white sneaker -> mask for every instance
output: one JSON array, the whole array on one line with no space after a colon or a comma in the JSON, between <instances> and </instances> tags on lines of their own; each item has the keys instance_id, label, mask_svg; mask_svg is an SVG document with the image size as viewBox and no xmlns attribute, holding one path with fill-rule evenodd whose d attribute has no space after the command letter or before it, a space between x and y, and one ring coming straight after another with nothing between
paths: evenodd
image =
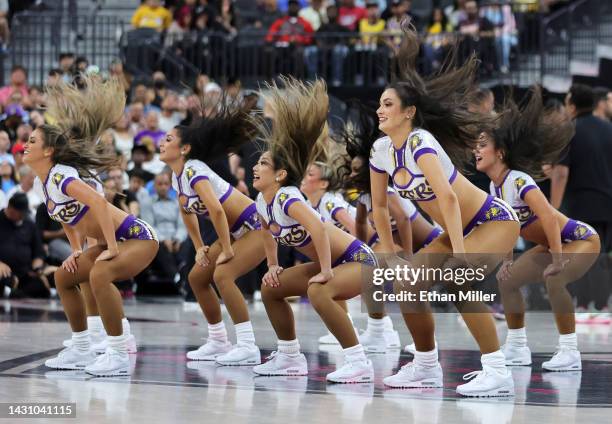
<instances>
[{"instance_id":1,"label":"white sneaker","mask_svg":"<svg viewBox=\"0 0 612 424\"><path fill-rule=\"evenodd\" d=\"M360 343L368 353L386 353L387 349L398 349L402 346L400 344L399 333L395 330L391 328L385 328L381 337L376 335L367 329L358 337Z\"/></svg>"},{"instance_id":2,"label":"white sneaker","mask_svg":"<svg viewBox=\"0 0 612 424\"><path fill-rule=\"evenodd\" d=\"M57 357L45 361L45 365L49 368L71 370L83 370L89 365L95 362L96 358L96 354L91 350L85 353L81 353L75 347L68 347L59 352Z\"/></svg>"},{"instance_id":3,"label":"white sneaker","mask_svg":"<svg viewBox=\"0 0 612 424\"><path fill-rule=\"evenodd\" d=\"M207 339L206 343L199 347L197 350L189 351L186 355L188 359L198 361L215 361L219 356L229 352L232 348L232 345L227 341L223 342L212 339Z\"/></svg>"},{"instance_id":4,"label":"white sneaker","mask_svg":"<svg viewBox=\"0 0 612 424\"><path fill-rule=\"evenodd\" d=\"M229 366L249 366L261 364L261 356L259 348L255 345L240 344L239 343L226 353L216 357L216 363L220 365Z\"/></svg>"},{"instance_id":5,"label":"white sneaker","mask_svg":"<svg viewBox=\"0 0 612 424\"><path fill-rule=\"evenodd\" d=\"M92 339L92 349L98 354L104 354L108 346L108 341L106 337L96 343ZM127 346L127 350L128 354L133 354L137 353L137 346L134 335L130 334L127 338L126 342Z\"/></svg>"},{"instance_id":6,"label":"white sneaker","mask_svg":"<svg viewBox=\"0 0 612 424\"><path fill-rule=\"evenodd\" d=\"M308 374L307 363L305 356L301 353L292 355L275 351L267 358L268 361L253 368L253 372L259 375L266 376L288 376L292 375L299 376L304 376Z\"/></svg>"},{"instance_id":7,"label":"white sneaker","mask_svg":"<svg viewBox=\"0 0 612 424\"><path fill-rule=\"evenodd\" d=\"M517 347L507 343L500 347L506 359L506 366L528 366L532 364L532 357L530 349L528 346Z\"/></svg>"},{"instance_id":8,"label":"white sneaker","mask_svg":"<svg viewBox=\"0 0 612 424\"><path fill-rule=\"evenodd\" d=\"M578 371L582 370L581 361L581 353L577 350L563 347L559 347L557 351L550 360L542 363L542 369L549 371Z\"/></svg>"},{"instance_id":9,"label":"white sneaker","mask_svg":"<svg viewBox=\"0 0 612 424\"><path fill-rule=\"evenodd\" d=\"M371 331L367 330L360 334L358 338L359 342L367 353L386 353L387 349L386 341L383 333L376 334Z\"/></svg>"},{"instance_id":10,"label":"white sneaker","mask_svg":"<svg viewBox=\"0 0 612 424\"><path fill-rule=\"evenodd\" d=\"M326 380L329 382L338 383L368 383L372 382L374 378L374 374L372 362L369 359L364 361L345 362L343 366L326 376Z\"/></svg>"},{"instance_id":11,"label":"white sneaker","mask_svg":"<svg viewBox=\"0 0 612 424\"><path fill-rule=\"evenodd\" d=\"M128 354L121 354L110 347L108 347L105 353L97 357L95 362L85 368L85 372L92 375L100 377L111 376L126 376L130 375L130 360Z\"/></svg>"},{"instance_id":12,"label":"white sneaker","mask_svg":"<svg viewBox=\"0 0 612 424\"><path fill-rule=\"evenodd\" d=\"M502 374L488 366L483 366L483 370L469 373L463 376L464 381L474 378L467 383L457 386L456 390L458 394L469 397L505 397L514 396L514 384L511 373L506 369L503 370L505 374Z\"/></svg>"},{"instance_id":13,"label":"white sneaker","mask_svg":"<svg viewBox=\"0 0 612 424\"><path fill-rule=\"evenodd\" d=\"M395 388L436 388L443 387L443 374L442 369L439 363L437 363L436 367L429 368L420 366L412 362L410 362L402 367L395 375L389 376L383 379L384 385Z\"/></svg>"},{"instance_id":14,"label":"white sneaker","mask_svg":"<svg viewBox=\"0 0 612 424\"><path fill-rule=\"evenodd\" d=\"M412 354L414 356L416 351L416 347L414 342L410 344L405 346L404 348L404 352ZM434 345L436 350L438 349L438 347L437 340L436 340Z\"/></svg>"},{"instance_id":15,"label":"white sneaker","mask_svg":"<svg viewBox=\"0 0 612 424\"><path fill-rule=\"evenodd\" d=\"M319 337L318 342L319 340L319 344L328 345L326 344L333 345L338 345L340 344L334 335L329 331L326 335ZM357 337L359 337L359 333L357 329L354 327L353 328Z\"/></svg>"}]
</instances>

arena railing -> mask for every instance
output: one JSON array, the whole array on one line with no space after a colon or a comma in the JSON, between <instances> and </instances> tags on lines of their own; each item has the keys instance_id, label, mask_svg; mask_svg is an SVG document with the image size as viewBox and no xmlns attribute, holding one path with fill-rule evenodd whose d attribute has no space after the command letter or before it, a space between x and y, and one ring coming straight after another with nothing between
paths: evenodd
<instances>
[{"instance_id":1,"label":"arena railing","mask_svg":"<svg viewBox=\"0 0 612 424\"><path fill-rule=\"evenodd\" d=\"M163 40L157 32L145 30L132 30L124 38L122 50L127 67L147 72L160 67L155 61L171 58L177 68L175 75L181 77L194 71L186 64L190 64L199 72L221 80L228 77L240 77L246 84L272 79L281 73L307 79L317 76L326 79L331 86L382 86L389 82L396 65L394 55L401 41L401 34L388 32L376 34L342 33L314 33L306 45L291 41L283 36L271 37L264 31L241 31L236 36L220 33L189 33L178 37L169 33ZM500 77L500 71L495 34L480 33L476 38L453 32L442 35L424 38L418 61L419 69L425 73L434 72L454 43L458 41L458 56L460 63L474 51L482 61L480 79L485 80ZM503 78L511 83L521 73L529 75L523 77L533 83L539 74L539 66L533 62L538 56L538 39L524 35L521 42L515 44L510 52L512 74L503 74Z\"/></svg>"},{"instance_id":2,"label":"arena railing","mask_svg":"<svg viewBox=\"0 0 612 424\"><path fill-rule=\"evenodd\" d=\"M58 66L58 57L61 52L71 52L78 56L86 57L90 64L95 64L102 70L106 71L114 58L119 58L119 38L123 32L124 24L122 20L116 16L99 14L95 15L85 14L70 16L61 13L45 11L41 12L26 11L15 15L12 20L10 53L7 58L10 65L22 65L27 69L30 83L41 84L45 81L49 70Z\"/></svg>"}]
</instances>

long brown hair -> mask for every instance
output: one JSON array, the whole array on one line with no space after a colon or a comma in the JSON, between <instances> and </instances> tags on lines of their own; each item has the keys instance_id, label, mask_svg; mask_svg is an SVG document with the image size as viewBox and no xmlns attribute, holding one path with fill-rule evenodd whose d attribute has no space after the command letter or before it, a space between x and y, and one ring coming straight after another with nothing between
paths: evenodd
<instances>
[{"instance_id":1,"label":"long brown hair","mask_svg":"<svg viewBox=\"0 0 612 424\"><path fill-rule=\"evenodd\" d=\"M489 132L496 148L502 151L504 163L511 169L524 172L535 178L543 178L542 165L557 163L561 154L569 143L574 134L575 128L571 119L564 113L552 110L547 110L543 105L541 88L536 86L531 89L524 106L520 107L508 96L498 122L496 128Z\"/></svg>"},{"instance_id":2,"label":"long brown hair","mask_svg":"<svg viewBox=\"0 0 612 424\"><path fill-rule=\"evenodd\" d=\"M304 83L290 77L282 77L283 87L279 87L276 83L267 85L267 91L264 95L270 106L274 116L271 127L261 116L257 120L258 126L262 132L266 147L270 153L276 169L285 169L288 177L281 182L283 186L292 185L299 186L309 164L325 157L325 143L321 137L327 118L329 102L325 83L321 80Z\"/></svg>"},{"instance_id":3,"label":"long brown hair","mask_svg":"<svg viewBox=\"0 0 612 424\"><path fill-rule=\"evenodd\" d=\"M73 167L84 177L95 178L101 171L107 171L117 164L117 157L112 146L100 142L100 138L105 131L113 126L122 116L125 106L125 95L122 87L118 80L114 79L103 81L97 77L81 76L79 86L62 82L55 86L47 88L47 107L48 113L56 123L37 127L43 132L45 146L52 147L54 151L52 159L54 163L59 163Z\"/></svg>"},{"instance_id":4,"label":"long brown hair","mask_svg":"<svg viewBox=\"0 0 612 424\"><path fill-rule=\"evenodd\" d=\"M395 90L401 101L402 108L413 106L417 107L412 126L422 128L432 133L457 167L463 169L471 157L471 150L475 148L480 132L492 125L493 121L492 117L468 111L469 100L474 89L479 62L475 55L471 55L462 66L457 66L458 44L453 47L439 72L425 79L419 75L416 68L416 60L420 46L418 34L412 25L404 23L402 27L404 35L402 43L396 56L400 68L394 82L386 87Z\"/></svg>"}]
</instances>

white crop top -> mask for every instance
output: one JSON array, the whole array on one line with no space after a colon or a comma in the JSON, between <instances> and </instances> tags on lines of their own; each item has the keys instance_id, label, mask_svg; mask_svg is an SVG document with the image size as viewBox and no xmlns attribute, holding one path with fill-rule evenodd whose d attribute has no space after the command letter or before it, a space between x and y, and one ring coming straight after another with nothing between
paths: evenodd
<instances>
[{"instance_id":1,"label":"white crop top","mask_svg":"<svg viewBox=\"0 0 612 424\"><path fill-rule=\"evenodd\" d=\"M357 201L365 206L368 216L368 220L371 226L375 228L373 217L373 212L371 196L369 193L363 193L358 197ZM399 197L400 203L403 210L406 216L410 218L410 221L414 221L418 215L418 211L415 206L410 200ZM397 193L395 189L389 186L387 189L387 195L396 195ZM397 230L397 225L395 220L391 217L391 226L393 231Z\"/></svg>"},{"instance_id":2,"label":"white crop top","mask_svg":"<svg viewBox=\"0 0 612 424\"><path fill-rule=\"evenodd\" d=\"M495 196L503 200L513 208L518 217L522 227L526 226L538 218L525 202L524 198L527 192L533 189L540 189L531 176L523 172L515 170L510 170L499 187L495 186L493 182L490 183L490 193Z\"/></svg>"},{"instance_id":3,"label":"white crop top","mask_svg":"<svg viewBox=\"0 0 612 424\"><path fill-rule=\"evenodd\" d=\"M291 247L302 247L307 245L311 241L311 237L302 225L288 215L288 209L291 204L295 202L306 202L298 188L293 186L287 186L278 190L271 204L267 204L261 193L257 196L256 202L257 212L263 219L272 235L279 244ZM319 213L313 209L313 213L320 217Z\"/></svg>"},{"instance_id":4,"label":"white crop top","mask_svg":"<svg viewBox=\"0 0 612 424\"><path fill-rule=\"evenodd\" d=\"M206 164L198 160L192 159L185 162L183 170L179 176L173 173L172 180L172 187L177 191L178 195L179 203L186 213L190 213L207 216L208 212L204 204L200 199L194 187L197 182L203 180L208 180L212 186L215 193L221 204L228 198L232 191L232 186L220 177Z\"/></svg>"},{"instance_id":5,"label":"white crop top","mask_svg":"<svg viewBox=\"0 0 612 424\"><path fill-rule=\"evenodd\" d=\"M308 199L307 204L317 211L325 221L330 221L336 226L346 231L344 227L336 218L336 213L342 209L346 210L351 217L355 218L356 214L356 208L352 206L344 199L340 193L330 192L326 192L321 198L316 206L313 206Z\"/></svg>"},{"instance_id":6,"label":"white crop top","mask_svg":"<svg viewBox=\"0 0 612 424\"><path fill-rule=\"evenodd\" d=\"M99 194L104 195L103 188L99 181L92 179L81 178L75 168L66 165L56 164L51 168L44 184L40 182L40 179L36 178L35 185L40 184L43 192L48 213L51 219L61 223L73 226L77 224L88 211L89 207L77 201L66 193L66 188L71 181L80 180L94 188Z\"/></svg>"},{"instance_id":7,"label":"white crop top","mask_svg":"<svg viewBox=\"0 0 612 424\"><path fill-rule=\"evenodd\" d=\"M415 129L409 135L406 141L400 149L395 149L390 137L384 137L377 140L371 150L369 162L370 168L376 172L385 173L391 176L395 188L401 197L414 201L427 201L435 199L436 197L416 162L421 155L429 153L437 155L448 181L452 184L458 174L449 157L431 133L423 129ZM410 176L409 182L405 185L398 184L395 179L396 173L402 169L407 170Z\"/></svg>"}]
</instances>

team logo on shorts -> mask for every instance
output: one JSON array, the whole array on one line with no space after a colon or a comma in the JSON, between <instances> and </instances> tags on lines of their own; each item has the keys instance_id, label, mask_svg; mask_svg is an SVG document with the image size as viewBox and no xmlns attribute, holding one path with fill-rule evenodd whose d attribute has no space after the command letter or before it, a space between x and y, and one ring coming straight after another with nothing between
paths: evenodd
<instances>
[{"instance_id":1,"label":"team logo on shorts","mask_svg":"<svg viewBox=\"0 0 612 424\"><path fill-rule=\"evenodd\" d=\"M60 184L63 181L64 177L65 176L59 173L55 173L52 178L53 183L59 188Z\"/></svg>"},{"instance_id":2,"label":"team logo on shorts","mask_svg":"<svg viewBox=\"0 0 612 424\"><path fill-rule=\"evenodd\" d=\"M330 202L327 202L325 206L327 211L330 212L334 209L335 205L333 202L329 201Z\"/></svg>"},{"instance_id":3,"label":"team logo on shorts","mask_svg":"<svg viewBox=\"0 0 612 424\"><path fill-rule=\"evenodd\" d=\"M526 183L526 181L524 178L520 177L515 180L515 184L516 188L520 190Z\"/></svg>"},{"instance_id":4,"label":"team logo on shorts","mask_svg":"<svg viewBox=\"0 0 612 424\"><path fill-rule=\"evenodd\" d=\"M129 235L129 237L133 237L137 236L142 233L143 229L143 227L139 224L135 224L131 226L130 226L128 231Z\"/></svg>"},{"instance_id":5,"label":"team logo on shorts","mask_svg":"<svg viewBox=\"0 0 612 424\"><path fill-rule=\"evenodd\" d=\"M416 134L409 138L409 144L412 152L413 152L422 144L422 140L420 136L417 134Z\"/></svg>"},{"instance_id":6,"label":"team logo on shorts","mask_svg":"<svg viewBox=\"0 0 612 424\"><path fill-rule=\"evenodd\" d=\"M192 167L188 167L185 171L188 180L189 180L195 175L195 171Z\"/></svg>"},{"instance_id":7,"label":"team logo on shorts","mask_svg":"<svg viewBox=\"0 0 612 424\"><path fill-rule=\"evenodd\" d=\"M502 211L501 208L497 207L498 206L493 206L486 212L486 216L487 220L491 220L492 218L496 217L501 214Z\"/></svg>"},{"instance_id":8,"label":"team logo on shorts","mask_svg":"<svg viewBox=\"0 0 612 424\"><path fill-rule=\"evenodd\" d=\"M587 234L588 230L585 225L578 225L574 230L574 236L576 239L580 239L584 237Z\"/></svg>"}]
</instances>

